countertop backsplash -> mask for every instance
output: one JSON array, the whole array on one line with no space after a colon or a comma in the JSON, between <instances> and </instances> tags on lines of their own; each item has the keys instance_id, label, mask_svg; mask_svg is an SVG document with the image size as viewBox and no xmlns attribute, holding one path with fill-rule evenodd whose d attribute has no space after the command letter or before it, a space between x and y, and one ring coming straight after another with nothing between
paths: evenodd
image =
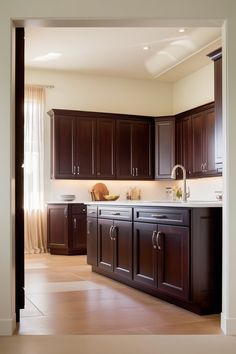
<instances>
[{"instance_id":1,"label":"countertop backsplash","mask_svg":"<svg viewBox=\"0 0 236 354\"><path fill-rule=\"evenodd\" d=\"M126 181L104 180L100 181L94 180L50 180L49 188L45 192L45 201L61 201L61 194L75 194L76 198L75 200L84 201L91 201L91 196L90 191L95 183L102 182L107 186L110 194L119 194L119 200L125 200L128 190L135 187L141 190L141 200L158 200L167 199L166 191L166 187L173 188L177 186L182 187L182 181L169 180L159 181ZM222 177L188 180L187 181L187 185L190 189L190 199L211 201L216 199L216 195L215 191L222 191L223 187L223 181Z\"/></svg>"}]
</instances>

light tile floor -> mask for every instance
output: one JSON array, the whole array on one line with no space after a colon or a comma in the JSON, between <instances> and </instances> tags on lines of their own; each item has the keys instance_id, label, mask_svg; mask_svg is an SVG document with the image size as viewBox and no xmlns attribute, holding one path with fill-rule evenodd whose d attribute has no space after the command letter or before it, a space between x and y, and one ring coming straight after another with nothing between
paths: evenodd
<instances>
[{"instance_id":1,"label":"light tile floor","mask_svg":"<svg viewBox=\"0 0 236 354\"><path fill-rule=\"evenodd\" d=\"M122 284L92 272L91 267L86 264L86 256L60 256L44 254L26 256L25 284L26 292L26 307L21 312L21 320L15 333L19 335L58 335L81 334L221 334L219 315L200 316L158 299Z\"/></svg>"}]
</instances>

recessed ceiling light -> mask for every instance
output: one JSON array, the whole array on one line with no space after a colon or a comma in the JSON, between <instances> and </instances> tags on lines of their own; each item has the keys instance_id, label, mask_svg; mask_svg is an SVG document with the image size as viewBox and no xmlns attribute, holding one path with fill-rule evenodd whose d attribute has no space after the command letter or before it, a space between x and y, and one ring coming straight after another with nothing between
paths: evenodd
<instances>
[{"instance_id":1,"label":"recessed ceiling light","mask_svg":"<svg viewBox=\"0 0 236 354\"><path fill-rule=\"evenodd\" d=\"M35 57L33 60L36 61L47 61L54 60L58 58L63 54L59 53L57 53L51 52L47 54L42 56Z\"/></svg>"},{"instance_id":2,"label":"recessed ceiling light","mask_svg":"<svg viewBox=\"0 0 236 354\"><path fill-rule=\"evenodd\" d=\"M181 32L179 33L183 33L187 30L185 28L181 28L177 31Z\"/></svg>"},{"instance_id":3,"label":"recessed ceiling light","mask_svg":"<svg viewBox=\"0 0 236 354\"><path fill-rule=\"evenodd\" d=\"M143 46L143 50L146 51L147 51L151 48L150 47L146 45L147 46Z\"/></svg>"}]
</instances>

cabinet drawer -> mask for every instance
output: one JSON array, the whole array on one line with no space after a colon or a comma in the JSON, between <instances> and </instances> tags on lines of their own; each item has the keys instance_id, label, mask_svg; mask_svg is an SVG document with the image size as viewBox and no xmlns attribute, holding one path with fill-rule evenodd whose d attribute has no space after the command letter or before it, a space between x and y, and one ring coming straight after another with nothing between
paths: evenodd
<instances>
[{"instance_id":1,"label":"cabinet drawer","mask_svg":"<svg viewBox=\"0 0 236 354\"><path fill-rule=\"evenodd\" d=\"M189 210L184 209L180 208L134 208L134 221L145 222L149 222L153 223L154 222L160 224L168 224L179 225L188 226L189 224Z\"/></svg>"},{"instance_id":2,"label":"cabinet drawer","mask_svg":"<svg viewBox=\"0 0 236 354\"><path fill-rule=\"evenodd\" d=\"M98 213L97 212L97 206L88 205L87 208L87 216L90 217L94 217L96 218Z\"/></svg>"},{"instance_id":3,"label":"cabinet drawer","mask_svg":"<svg viewBox=\"0 0 236 354\"><path fill-rule=\"evenodd\" d=\"M107 207L98 207L98 217L100 218L115 219L128 220L132 221L132 208L127 208L113 207L115 208Z\"/></svg>"},{"instance_id":4,"label":"cabinet drawer","mask_svg":"<svg viewBox=\"0 0 236 354\"><path fill-rule=\"evenodd\" d=\"M72 204L71 207L72 214L77 214L86 213L86 205L82 204Z\"/></svg>"}]
</instances>

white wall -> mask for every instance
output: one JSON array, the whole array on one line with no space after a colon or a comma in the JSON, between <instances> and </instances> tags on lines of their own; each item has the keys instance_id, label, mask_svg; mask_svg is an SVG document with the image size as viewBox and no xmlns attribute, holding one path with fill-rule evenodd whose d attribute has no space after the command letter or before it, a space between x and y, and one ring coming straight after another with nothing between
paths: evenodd
<instances>
[{"instance_id":1,"label":"white wall","mask_svg":"<svg viewBox=\"0 0 236 354\"><path fill-rule=\"evenodd\" d=\"M173 113L176 114L207 103L214 101L214 64L213 62L195 72L181 79L174 83L173 88Z\"/></svg>"},{"instance_id":2,"label":"white wall","mask_svg":"<svg viewBox=\"0 0 236 354\"><path fill-rule=\"evenodd\" d=\"M235 183L236 177L235 153L236 147L236 102L235 98L236 86L236 73L235 69L236 55L235 37L236 29L236 2L231 0L167 0L163 1L159 0L126 0L112 1L102 0L98 1L94 0L83 1L79 0L43 0L35 2L28 0L10 0L1 4L0 20L1 24L0 39L1 56L0 77L0 156L1 176L0 193L1 197L0 204L0 278L1 290L0 313L0 334L12 334L11 326L14 322L14 296L12 284L14 280L14 242L13 221L11 216L14 212L14 206L10 202L14 194L14 174L11 167L14 155L14 142L11 122L13 109L11 98L11 82L13 73L12 68L11 29L12 20L18 19L46 18L48 22L38 21L42 24L53 25L52 19L64 19L64 25L69 24L68 20L73 20L73 26L83 25L82 19L91 26L105 26L108 19L111 26L134 24L138 26L146 25L153 26L187 25L206 26L216 25L225 20L225 36L223 42L223 67L224 77L223 81L224 115L223 125L224 129L224 206L223 211L224 215L223 250L223 297L222 328L226 334L236 334L236 261L235 257L236 241L235 233L236 229L235 207L236 193ZM122 20L117 25L116 19Z\"/></svg>"}]
</instances>

